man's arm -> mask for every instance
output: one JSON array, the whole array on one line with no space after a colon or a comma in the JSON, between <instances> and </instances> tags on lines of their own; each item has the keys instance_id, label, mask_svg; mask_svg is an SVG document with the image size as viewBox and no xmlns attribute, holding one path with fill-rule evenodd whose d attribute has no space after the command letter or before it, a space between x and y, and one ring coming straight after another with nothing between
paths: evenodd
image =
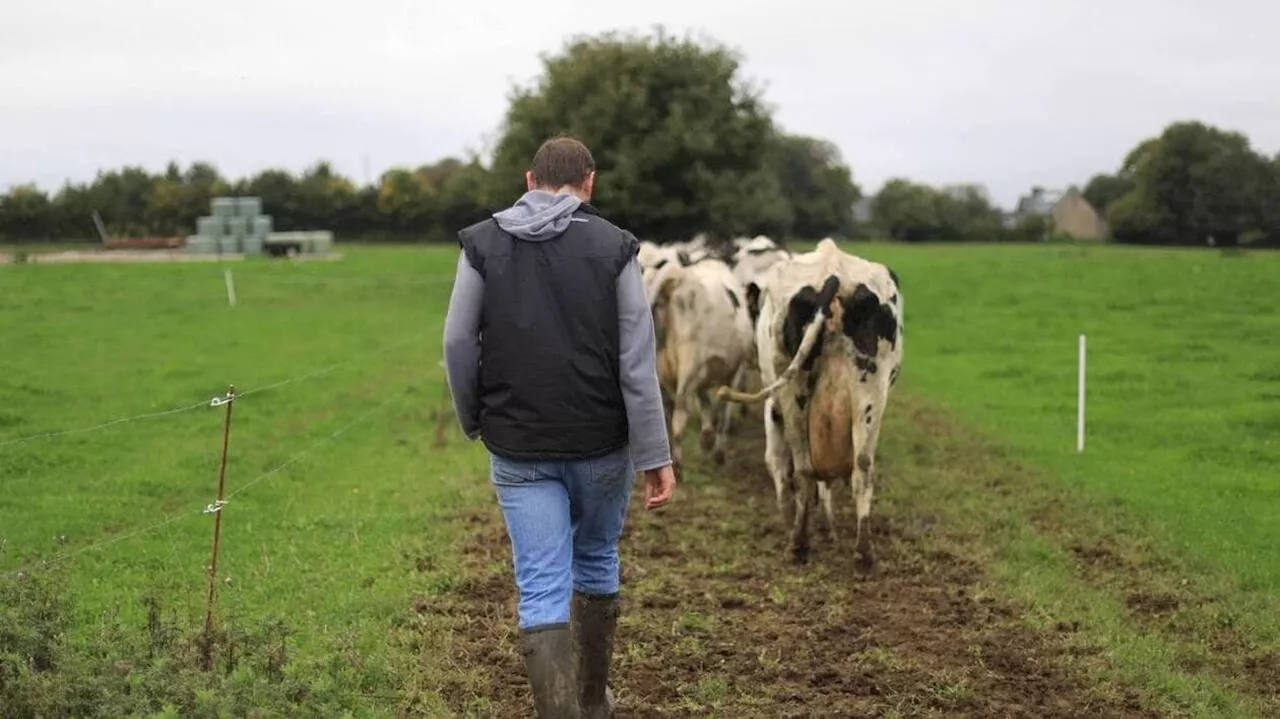
<instances>
[{"instance_id":1,"label":"man's arm","mask_svg":"<svg viewBox=\"0 0 1280 719\"><path fill-rule=\"evenodd\" d=\"M483 302L483 279L467 260L465 253L460 253L456 275L444 327L444 355L446 375L457 419L466 437L473 440L480 436L478 392L480 353L479 335L481 313Z\"/></svg>"},{"instance_id":2,"label":"man's arm","mask_svg":"<svg viewBox=\"0 0 1280 719\"><path fill-rule=\"evenodd\" d=\"M630 431L630 450L636 470L643 471L671 465L669 443L656 367L656 346L654 326L638 260L633 257L620 274L617 283L617 299L620 328L620 351L619 364L622 388Z\"/></svg>"}]
</instances>

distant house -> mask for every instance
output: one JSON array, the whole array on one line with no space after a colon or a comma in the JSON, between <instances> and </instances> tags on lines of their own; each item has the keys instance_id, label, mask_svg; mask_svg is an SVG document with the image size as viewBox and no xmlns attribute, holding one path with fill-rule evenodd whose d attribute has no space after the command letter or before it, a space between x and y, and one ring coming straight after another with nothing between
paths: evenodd
<instances>
[{"instance_id":1,"label":"distant house","mask_svg":"<svg viewBox=\"0 0 1280 719\"><path fill-rule=\"evenodd\" d=\"M1030 217L1038 216L1050 219L1050 233L1082 239L1101 239L1108 233L1105 221L1076 188L1072 187L1065 191L1049 190L1038 186L1032 188L1031 193L1020 198L1014 211L1005 217L1005 226L1015 226Z\"/></svg>"}]
</instances>

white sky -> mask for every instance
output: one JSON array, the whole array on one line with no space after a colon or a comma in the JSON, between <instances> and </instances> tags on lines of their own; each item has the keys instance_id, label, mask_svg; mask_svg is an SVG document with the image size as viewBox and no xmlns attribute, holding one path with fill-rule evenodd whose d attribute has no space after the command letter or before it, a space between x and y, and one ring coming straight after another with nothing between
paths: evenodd
<instances>
[{"instance_id":1,"label":"white sky","mask_svg":"<svg viewBox=\"0 0 1280 719\"><path fill-rule=\"evenodd\" d=\"M665 26L673 32L700 31L745 53L747 75L765 82L779 122L787 130L829 138L839 145L864 191L872 192L893 175L931 183L979 181L1006 207L1033 183L1057 188L1115 168L1132 145L1174 120L1194 118L1245 132L1268 155L1280 149L1280 4L1258 0L1064 0L900 0L888 2L813 0L599 2L441 2L434 0L218 0L0 0L0 189L26 180L54 189L65 179L87 180L99 169L137 163L158 171L168 159L209 160L233 178L275 165L298 171L323 157L360 183L392 165L415 165L484 145L498 127L512 82L529 80L540 72L539 53L558 50L569 33Z\"/></svg>"}]
</instances>

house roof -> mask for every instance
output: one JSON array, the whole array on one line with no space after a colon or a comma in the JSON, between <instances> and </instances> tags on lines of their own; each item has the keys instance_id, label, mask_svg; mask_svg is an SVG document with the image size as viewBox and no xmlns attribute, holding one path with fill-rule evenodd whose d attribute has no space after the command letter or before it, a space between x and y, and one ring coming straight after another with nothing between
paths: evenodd
<instances>
[{"instance_id":1,"label":"house roof","mask_svg":"<svg viewBox=\"0 0 1280 719\"><path fill-rule=\"evenodd\" d=\"M1019 198L1015 212L1020 215L1050 215L1054 207L1067 192L1059 190L1047 190L1036 186L1030 194Z\"/></svg>"}]
</instances>

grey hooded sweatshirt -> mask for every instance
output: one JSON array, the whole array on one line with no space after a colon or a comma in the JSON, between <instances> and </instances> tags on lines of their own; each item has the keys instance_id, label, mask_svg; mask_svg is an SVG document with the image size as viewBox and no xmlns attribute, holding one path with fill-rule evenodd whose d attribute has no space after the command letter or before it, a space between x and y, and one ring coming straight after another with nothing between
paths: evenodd
<instances>
[{"instance_id":1,"label":"grey hooded sweatshirt","mask_svg":"<svg viewBox=\"0 0 1280 719\"><path fill-rule=\"evenodd\" d=\"M654 327L638 260L633 257L617 279L620 348L619 359L620 381L629 427L629 448L636 469L642 471L662 467L671 463L668 438L656 368L656 345ZM480 432L478 386L480 354L479 332L483 297L483 279L460 252L444 333L445 368L456 414L462 429L469 439L477 439ZM525 194L511 207L493 215L499 227L519 240L533 242L552 240L563 233L574 220L573 214L582 203L577 196L534 190Z\"/></svg>"}]
</instances>

